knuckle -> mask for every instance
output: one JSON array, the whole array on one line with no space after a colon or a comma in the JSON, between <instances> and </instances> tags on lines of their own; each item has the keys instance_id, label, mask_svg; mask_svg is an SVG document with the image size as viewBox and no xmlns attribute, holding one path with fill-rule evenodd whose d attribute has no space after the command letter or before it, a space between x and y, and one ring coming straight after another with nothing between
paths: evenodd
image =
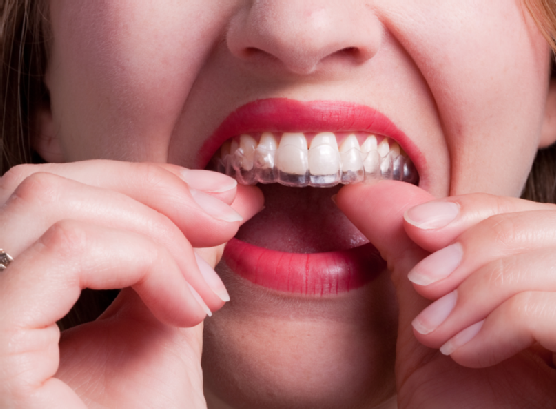
<instances>
[{"instance_id":1,"label":"knuckle","mask_svg":"<svg viewBox=\"0 0 556 409\"><path fill-rule=\"evenodd\" d=\"M141 184L154 185L158 185L163 182L164 176L168 173L158 166L152 164L138 163L131 163L132 170L133 174L137 176L136 180L140 181Z\"/></svg>"},{"instance_id":2,"label":"knuckle","mask_svg":"<svg viewBox=\"0 0 556 409\"><path fill-rule=\"evenodd\" d=\"M519 225L515 222L512 214L500 214L490 218L487 226L486 227L490 232L493 243L502 245L503 248L512 247L513 243L521 241Z\"/></svg>"},{"instance_id":3,"label":"knuckle","mask_svg":"<svg viewBox=\"0 0 556 409\"><path fill-rule=\"evenodd\" d=\"M484 272L483 279L480 285L485 284L485 287L492 291L504 290L512 287L521 280L521 273L517 267L516 262L513 257L503 257L495 260L487 264L484 268Z\"/></svg>"},{"instance_id":4,"label":"knuckle","mask_svg":"<svg viewBox=\"0 0 556 409\"><path fill-rule=\"evenodd\" d=\"M484 286L490 290L494 290L502 288L506 285L507 281L506 273L507 269L506 262L502 259L498 259L485 266L485 272L483 281L487 284Z\"/></svg>"},{"instance_id":5,"label":"knuckle","mask_svg":"<svg viewBox=\"0 0 556 409\"><path fill-rule=\"evenodd\" d=\"M46 204L59 201L59 194L62 182L62 178L54 174L43 172L34 173L26 177L15 189L13 195L14 196L24 201L39 202L37 203Z\"/></svg>"},{"instance_id":6,"label":"knuckle","mask_svg":"<svg viewBox=\"0 0 556 409\"><path fill-rule=\"evenodd\" d=\"M180 190L178 186L185 187L185 183L181 185L176 185L176 178L170 172L155 164L135 163L131 163L132 171L134 176L132 180L133 187L144 192L148 192L152 195L163 198L170 203L183 203L185 188Z\"/></svg>"},{"instance_id":7,"label":"knuckle","mask_svg":"<svg viewBox=\"0 0 556 409\"><path fill-rule=\"evenodd\" d=\"M485 194L488 198L489 202L491 203L494 210L494 214L503 214L510 213L515 211L515 205L512 201L507 198L502 196L498 196L490 194Z\"/></svg>"},{"instance_id":8,"label":"knuckle","mask_svg":"<svg viewBox=\"0 0 556 409\"><path fill-rule=\"evenodd\" d=\"M9 169L0 179L0 191L7 192L13 192L21 182L29 176L36 169L36 165L22 164L21 165L17 165Z\"/></svg>"},{"instance_id":9,"label":"knuckle","mask_svg":"<svg viewBox=\"0 0 556 409\"><path fill-rule=\"evenodd\" d=\"M542 314L545 307L543 303L539 303L538 293L532 292L523 292L513 296L508 303L508 313L513 321L526 325L534 317Z\"/></svg>"},{"instance_id":10,"label":"knuckle","mask_svg":"<svg viewBox=\"0 0 556 409\"><path fill-rule=\"evenodd\" d=\"M42 374L36 370L37 366L37 359L45 361L49 359L46 355L38 356L38 351L46 353L57 349L60 337L60 331L55 324L42 329L16 328L4 329L0 341L3 348L0 366L4 369L0 372L0 402L5 402L6 398L18 402L26 402L36 385L43 381ZM12 406L14 407L24 407L24 404Z\"/></svg>"},{"instance_id":11,"label":"knuckle","mask_svg":"<svg viewBox=\"0 0 556 409\"><path fill-rule=\"evenodd\" d=\"M68 220L62 220L64 221L59 221L52 225L40 239L40 243L44 245L48 250L54 251L62 256L69 257L75 257L75 255L83 253L88 248L88 236L85 228L79 222Z\"/></svg>"},{"instance_id":12,"label":"knuckle","mask_svg":"<svg viewBox=\"0 0 556 409\"><path fill-rule=\"evenodd\" d=\"M156 213L150 218L144 221L145 225L147 231L154 237L158 238L163 241L168 239L173 240L181 240L185 239L185 238L177 226L173 223L169 217L160 213Z\"/></svg>"}]
</instances>

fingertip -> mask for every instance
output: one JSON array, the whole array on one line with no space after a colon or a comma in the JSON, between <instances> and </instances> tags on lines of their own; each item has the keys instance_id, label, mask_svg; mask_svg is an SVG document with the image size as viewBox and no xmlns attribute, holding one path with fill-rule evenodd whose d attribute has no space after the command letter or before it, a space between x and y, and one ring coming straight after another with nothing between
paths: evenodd
<instances>
[{"instance_id":1,"label":"fingertip","mask_svg":"<svg viewBox=\"0 0 556 409\"><path fill-rule=\"evenodd\" d=\"M264 196L261 190L255 186L237 185L237 192L234 200L231 206L235 211L243 217L243 222L245 222L264 209Z\"/></svg>"},{"instance_id":2,"label":"fingertip","mask_svg":"<svg viewBox=\"0 0 556 409\"><path fill-rule=\"evenodd\" d=\"M207 193L191 188L190 191L191 197L204 212L218 221L222 221L230 223L239 222L243 222L244 218L229 205Z\"/></svg>"},{"instance_id":3,"label":"fingertip","mask_svg":"<svg viewBox=\"0 0 556 409\"><path fill-rule=\"evenodd\" d=\"M206 315L210 317L211 315L212 317L212 312L210 309L196 290L188 283L187 283L189 290L191 294L194 299L203 310Z\"/></svg>"},{"instance_id":4,"label":"fingertip","mask_svg":"<svg viewBox=\"0 0 556 409\"><path fill-rule=\"evenodd\" d=\"M477 323L470 326L463 330L453 337L440 347L440 352L444 355L448 356L452 355L455 351L469 342L474 338L475 338L483 326L485 320L482 320Z\"/></svg>"}]
</instances>

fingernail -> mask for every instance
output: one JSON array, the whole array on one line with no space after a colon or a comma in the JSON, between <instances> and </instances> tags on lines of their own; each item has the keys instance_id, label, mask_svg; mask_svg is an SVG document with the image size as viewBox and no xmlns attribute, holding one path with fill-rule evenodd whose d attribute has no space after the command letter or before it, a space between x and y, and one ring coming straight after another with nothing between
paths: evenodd
<instances>
[{"instance_id":1,"label":"fingernail","mask_svg":"<svg viewBox=\"0 0 556 409\"><path fill-rule=\"evenodd\" d=\"M458 216L460 208L459 204L451 202L441 201L434 201L415 206L407 211L404 217L407 222L421 229L427 230L443 228L449 224Z\"/></svg>"},{"instance_id":2,"label":"fingernail","mask_svg":"<svg viewBox=\"0 0 556 409\"><path fill-rule=\"evenodd\" d=\"M194 298L202 308L204 311L209 317L213 315L211 311L202 298L196 290L188 283L187 284L191 292L191 293Z\"/></svg>"},{"instance_id":3,"label":"fingernail","mask_svg":"<svg viewBox=\"0 0 556 409\"><path fill-rule=\"evenodd\" d=\"M244 220L235 210L225 203L218 199L204 192L194 189L190 189L190 193L197 204L209 215L218 220L228 222L239 222Z\"/></svg>"},{"instance_id":4,"label":"fingernail","mask_svg":"<svg viewBox=\"0 0 556 409\"><path fill-rule=\"evenodd\" d=\"M207 284L212 290L222 301L226 302L230 301L230 297L220 277L202 257L195 253L196 261L202 276Z\"/></svg>"},{"instance_id":5,"label":"fingernail","mask_svg":"<svg viewBox=\"0 0 556 409\"><path fill-rule=\"evenodd\" d=\"M463 257L463 249L460 243L454 243L430 255L417 264L408 274L408 279L412 282L418 285L429 285L447 277L460 265Z\"/></svg>"},{"instance_id":6,"label":"fingernail","mask_svg":"<svg viewBox=\"0 0 556 409\"><path fill-rule=\"evenodd\" d=\"M204 170L197 170L183 169L181 172L181 179L194 189L209 193L222 193L234 189L237 185L236 180L226 175L216 172Z\"/></svg>"},{"instance_id":7,"label":"fingernail","mask_svg":"<svg viewBox=\"0 0 556 409\"><path fill-rule=\"evenodd\" d=\"M454 291L437 300L426 308L413 320L412 325L418 333L425 335L431 333L446 320L452 311L456 304L457 298L457 290Z\"/></svg>"},{"instance_id":8,"label":"fingernail","mask_svg":"<svg viewBox=\"0 0 556 409\"><path fill-rule=\"evenodd\" d=\"M465 329L456 335L448 341L440 348L440 352L445 355L451 355L455 350L464 345L473 339L479 332L484 324L484 320L483 320Z\"/></svg>"}]
</instances>

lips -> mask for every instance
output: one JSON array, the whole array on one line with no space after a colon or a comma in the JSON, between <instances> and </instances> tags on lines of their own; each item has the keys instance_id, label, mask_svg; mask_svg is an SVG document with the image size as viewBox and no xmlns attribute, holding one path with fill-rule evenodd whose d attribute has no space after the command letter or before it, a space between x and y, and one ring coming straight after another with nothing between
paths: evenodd
<instances>
[{"instance_id":1,"label":"lips","mask_svg":"<svg viewBox=\"0 0 556 409\"><path fill-rule=\"evenodd\" d=\"M243 225L235 239L228 244L224 253L223 261L238 275L258 285L281 292L317 296L340 294L360 287L371 281L387 268L375 249L333 204L331 197L337 189L298 189L275 185L264 185L265 210ZM304 102L286 99L267 99L248 103L229 115L202 147L199 166L204 167L226 141L243 134L252 134L270 132L296 132L373 133L397 142L418 167L419 153L410 140L384 115L368 107L350 103L323 101Z\"/></svg>"}]
</instances>

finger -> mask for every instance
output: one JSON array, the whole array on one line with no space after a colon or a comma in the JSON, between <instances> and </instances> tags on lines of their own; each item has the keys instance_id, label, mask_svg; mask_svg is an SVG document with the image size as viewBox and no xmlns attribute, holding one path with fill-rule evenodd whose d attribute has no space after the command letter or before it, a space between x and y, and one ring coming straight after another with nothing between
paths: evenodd
<instances>
[{"instance_id":1,"label":"finger","mask_svg":"<svg viewBox=\"0 0 556 409\"><path fill-rule=\"evenodd\" d=\"M69 164L22 165L12 169L1 179L0 190L0 203L5 203L11 195L25 181L34 177L39 172L43 174L53 174L85 184L119 192L165 215L189 237L195 237L194 246L211 246L223 243L219 237L215 237L215 233L221 231L226 223L233 224L237 230L243 218L228 205L209 194L189 187L182 179L158 165L110 161L88 161ZM206 171L221 179L218 174Z\"/></svg>"},{"instance_id":2,"label":"finger","mask_svg":"<svg viewBox=\"0 0 556 409\"><path fill-rule=\"evenodd\" d=\"M34 173L41 172L52 173L87 184L100 187L112 188L116 190L130 188L126 186L121 186L115 175L120 176L127 176L138 171L140 176L145 176L152 172L153 180L164 176L156 174L157 168L169 172L184 182L191 188L213 195L226 203L231 204L235 196L235 190L238 184L234 179L221 173L205 170L195 170L168 163L138 163L106 160L102 159L70 163L68 164L46 163L42 164L24 164L13 167L4 175L5 180L0 184L0 199L6 199L15 188L25 179Z\"/></svg>"},{"instance_id":3,"label":"finger","mask_svg":"<svg viewBox=\"0 0 556 409\"><path fill-rule=\"evenodd\" d=\"M250 219L264 208L264 196L261 190L255 186L238 185L236 189L237 191L231 206L237 213L241 215L243 219L243 223Z\"/></svg>"},{"instance_id":4,"label":"finger","mask_svg":"<svg viewBox=\"0 0 556 409\"><path fill-rule=\"evenodd\" d=\"M182 272L163 247L137 234L74 221L64 221L55 225L34 245L27 251L19 255L0 276L0 310L3 314L0 326L1 396L30 400L29 405L22 403L17 407L41 407L34 399L40 398L42 402L54 402L52 394L61 392L63 397L70 393L63 386L49 379L56 373L58 365L58 346L59 332L55 323L66 314L77 300L81 289L86 288L100 289L119 288L132 286L153 314L164 322L181 326L192 326L201 322L205 315L204 309L195 298Z\"/></svg>"},{"instance_id":5,"label":"finger","mask_svg":"<svg viewBox=\"0 0 556 409\"><path fill-rule=\"evenodd\" d=\"M471 275L456 290L427 307L415 320L416 329L420 332L417 336L420 341L426 345L434 348L438 348L463 330L493 315L500 306L522 293L552 292L556 295L556 257L551 249L544 249L531 252L505 257L486 264ZM551 306L552 314L556 315L556 304ZM510 319L503 322L508 326L514 325ZM546 325L552 324L548 321Z\"/></svg>"},{"instance_id":6,"label":"finger","mask_svg":"<svg viewBox=\"0 0 556 409\"><path fill-rule=\"evenodd\" d=\"M556 351L556 316L554 312L556 303L556 293L538 291L534 292L522 292L504 302L497 308L484 320L461 332L448 341L442 348L443 353L450 355L454 360L462 365L475 368L493 366L538 342L545 348L551 351Z\"/></svg>"},{"instance_id":7,"label":"finger","mask_svg":"<svg viewBox=\"0 0 556 409\"><path fill-rule=\"evenodd\" d=\"M399 332L401 336L412 330L410 324L414 317L429 303L417 294L407 279L407 273L418 262L428 254L413 243L405 232L403 224L403 215L407 209L423 202L430 201L431 195L418 187L404 183L387 181L374 184L361 184L349 185L341 189L336 198L337 206L345 213L348 218L369 240L379 251L381 255L387 262L397 293L400 306ZM402 359L414 359L410 357L398 357Z\"/></svg>"},{"instance_id":8,"label":"finger","mask_svg":"<svg viewBox=\"0 0 556 409\"><path fill-rule=\"evenodd\" d=\"M223 255L225 244L219 246L207 248L194 248L195 253L201 257L213 268L219 263Z\"/></svg>"},{"instance_id":9,"label":"finger","mask_svg":"<svg viewBox=\"0 0 556 409\"><path fill-rule=\"evenodd\" d=\"M468 277L482 266L495 260L519 253L523 253L556 246L556 220L554 211L538 210L516 213L507 213L495 215L471 227L459 236L455 242L429 256L417 265L409 274L409 279L416 284L416 288L420 294L430 299L436 299L454 290Z\"/></svg>"},{"instance_id":10,"label":"finger","mask_svg":"<svg viewBox=\"0 0 556 409\"><path fill-rule=\"evenodd\" d=\"M196 259L188 238L164 215L120 193L86 185L51 174L38 173L30 176L20 184L0 214L0 225L3 235L3 247L15 257L29 246L51 226L64 219L74 219L139 233L164 246L183 271L188 272L188 280L212 310L222 307L222 302L229 299L223 284L214 270L200 259ZM217 239L215 244L226 242L234 236L239 225L233 223L222 223L204 225L205 233L212 228ZM196 233L191 232L191 242L198 243Z\"/></svg>"},{"instance_id":11,"label":"finger","mask_svg":"<svg viewBox=\"0 0 556 409\"><path fill-rule=\"evenodd\" d=\"M459 235L473 226L493 216L509 213L535 211L556 211L555 204L540 203L509 197L502 197L481 193L465 195L449 197L445 199L428 202L409 209L404 216L407 234L421 247L431 252L437 251L453 242Z\"/></svg>"},{"instance_id":12,"label":"finger","mask_svg":"<svg viewBox=\"0 0 556 409\"><path fill-rule=\"evenodd\" d=\"M245 222L251 218L263 208L264 197L260 189L253 186L237 185L237 192L238 192L231 206L244 218ZM195 253L200 256L213 268L219 263L223 255L225 244L213 247L195 248Z\"/></svg>"},{"instance_id":13,"label":"finger","mask_svg":"<svg viewBox=\"0 0 556 409\"><path fill-rule=\"evenodd\" d=\"M212 195L227 204L231 204L235 197L237 185L236 180L226 175L216 172L205 170L197 170L187 169L176 165L168 164L160 164L159 166L174 174L187 183L189 187Z\"/></svg>"}]
</instances>

